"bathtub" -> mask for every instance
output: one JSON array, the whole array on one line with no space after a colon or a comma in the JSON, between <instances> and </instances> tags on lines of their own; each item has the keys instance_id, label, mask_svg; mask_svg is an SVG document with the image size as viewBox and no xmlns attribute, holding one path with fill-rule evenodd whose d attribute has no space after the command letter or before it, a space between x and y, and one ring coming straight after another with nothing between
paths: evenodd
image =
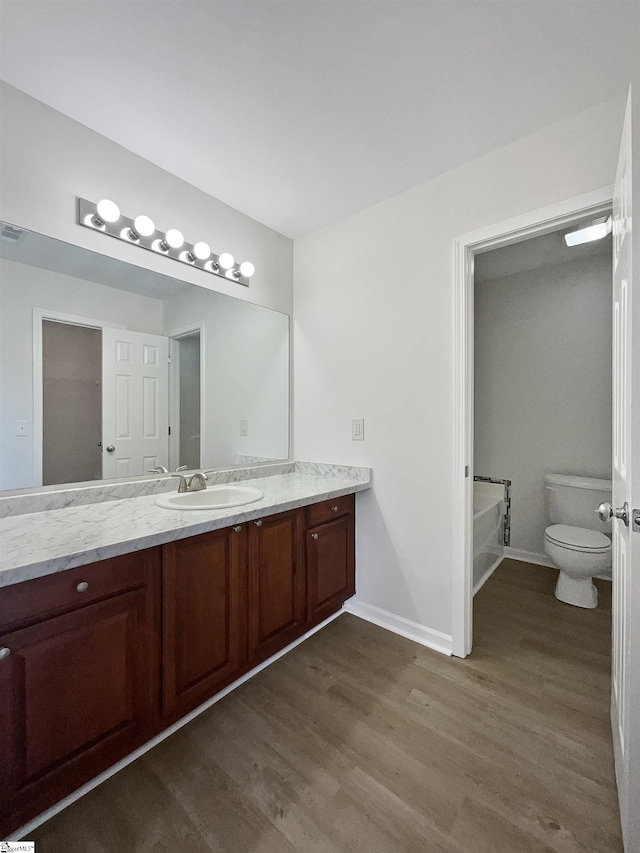
<instances>
[{"instance_id":1,"label":"bathtub","mask_svg":"<svg viewBox=\"0 0 640 853\"><path fill-rule=\"evenodd\" d=\"M473 486L473 595L479 590L503 559L503 524L505 509L505 488L503 484L480 481L474 481Z\"/></svg>"}]
</instances>

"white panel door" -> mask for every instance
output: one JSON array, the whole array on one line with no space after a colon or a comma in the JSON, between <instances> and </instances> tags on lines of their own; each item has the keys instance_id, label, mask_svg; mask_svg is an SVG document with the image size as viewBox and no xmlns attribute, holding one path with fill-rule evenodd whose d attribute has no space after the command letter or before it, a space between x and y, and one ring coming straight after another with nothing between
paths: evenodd
<instances>
[{"instance_id":1,"label":"white panel door","mask_svg":"<svg viewBox=\"0 0 640 853\"><path fill-rule=\"evenodd\" d=\"M103 385L102 406L103 478L125 477L139 475L158 465L168 466L168 338L106 327L103 331Z\"/></svg>"},{"instance_id":2,"label":"white panel door","mask_svg":"<svg viewBox=\"0 0 640 853\"><path fill-rule=\"evenodd\" d=\"M627 107L615 184L613 219L613 506L618 509L629 508L627 519L613 518L613 622L612 645L612 726L622 826L626 853L638 853L640 847L640 534L632 529L640 502L640 398L640 293L635 293L632 284L633 260L638 258L640 193L634 172L640 165L637 148L639 127L637 122L632 136L633 109L638 112L637 103L633 108L630 95ZM635 247L632 230L634 213L636 221Z\"/></svg>"}]
</instances>

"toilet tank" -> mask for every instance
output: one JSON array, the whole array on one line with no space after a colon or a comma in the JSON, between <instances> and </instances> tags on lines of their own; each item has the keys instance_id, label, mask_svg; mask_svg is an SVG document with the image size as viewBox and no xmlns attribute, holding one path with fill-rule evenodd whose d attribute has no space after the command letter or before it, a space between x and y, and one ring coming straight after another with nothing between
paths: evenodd
<instances>
[{"instance_id":1,"label":"toilet tank","mask_svg":"<svg viewBox=\"0 0 640 853\"><path fill-rule=\"evenodd\" d=\"M545 488L548 519L551 524L562 524L596 530L611 535L611 522L601 522L596 513L597 507L604 501L610 502L612 495L612 484L611 480L548 473L545 477Z\"/></svg>"}]
</instances>

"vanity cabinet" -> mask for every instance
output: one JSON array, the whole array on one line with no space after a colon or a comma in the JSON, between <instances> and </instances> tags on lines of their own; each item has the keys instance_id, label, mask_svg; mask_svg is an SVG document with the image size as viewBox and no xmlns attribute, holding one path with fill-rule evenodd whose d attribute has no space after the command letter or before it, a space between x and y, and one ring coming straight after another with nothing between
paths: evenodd
<instances>
[{"instance_id":1,"label":"vanity cabinet","mask_svg":"<svg viewBox=\"0 0 640 853\"><path fill-rule=\"evenodd\" d=\"M340 608L344 601L355 594L355 520L353 495L347 496L313 505L307 509L308 526L305 537L307 595L307 624L311 626L323 620Z\"/></svg>"},{"instance_id":2,"label":"vanity cabinet","mask_svg":"<svg viewBox=\"0 0 640 853\"><path fill-rule=\"evenodd\" d=\"M316 504L35 579L0 589L0 837L8 834L128 754L333 613L355 592L354 525L354 495L350 495Z\"/></svg>"},{"instance_id":3,"label":"vanity cabinet","mask_svg":"<svg viewBox=\"0 0 640 853\"><path fill-rule=\"evenodd\" d=\"M302 569L301 538L304 520L303 511L295 510L251 522L249 526L249 653L251 662L255 663L270 656L298 637L304 630L305 620L304 575Z\"/></svg>"},{"instance_id":4,"label":"vanity cabinet","mask_svg":"<svg viewBox=\"0 0 640 853\"><path fill-rule=\"evenodd\" d=\"M246 524L232 527L163 545L162 712L164 718L180 717L204 701L232 680L247 661L247 537Z\"/></svg>"},{"instance_id":5,"label":"vanity cabinet","mask_svg":"<svg viewBox=\"0 0 640 853\"><path fill-rule=\"evenodd\" d=\"M157 598L160 563L160 549L151 549L26 582L0 591L0 761L0 818L11 815L14 827L50 805L150 739L157 713L158 671L158 630L159 602Z\"/></svg>"}]
</instances>

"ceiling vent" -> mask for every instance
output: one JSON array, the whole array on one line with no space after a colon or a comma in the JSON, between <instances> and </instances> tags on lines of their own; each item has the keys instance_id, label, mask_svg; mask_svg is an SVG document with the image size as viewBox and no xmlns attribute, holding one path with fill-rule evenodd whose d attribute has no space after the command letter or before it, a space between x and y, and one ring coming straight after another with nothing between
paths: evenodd
<instances>
[{"instance_id":1,"label":"ceiling vent","mask_svg":"<svg viewBox=\"0 0 640 853\"><path fill-rule=\"evenodd\" d=\"M18 243L23 242L28 232L22 229L19 229L11 225L4 223L0 223L0 239L7 242L17 245Z\"/></svg>"}]
</instances>

